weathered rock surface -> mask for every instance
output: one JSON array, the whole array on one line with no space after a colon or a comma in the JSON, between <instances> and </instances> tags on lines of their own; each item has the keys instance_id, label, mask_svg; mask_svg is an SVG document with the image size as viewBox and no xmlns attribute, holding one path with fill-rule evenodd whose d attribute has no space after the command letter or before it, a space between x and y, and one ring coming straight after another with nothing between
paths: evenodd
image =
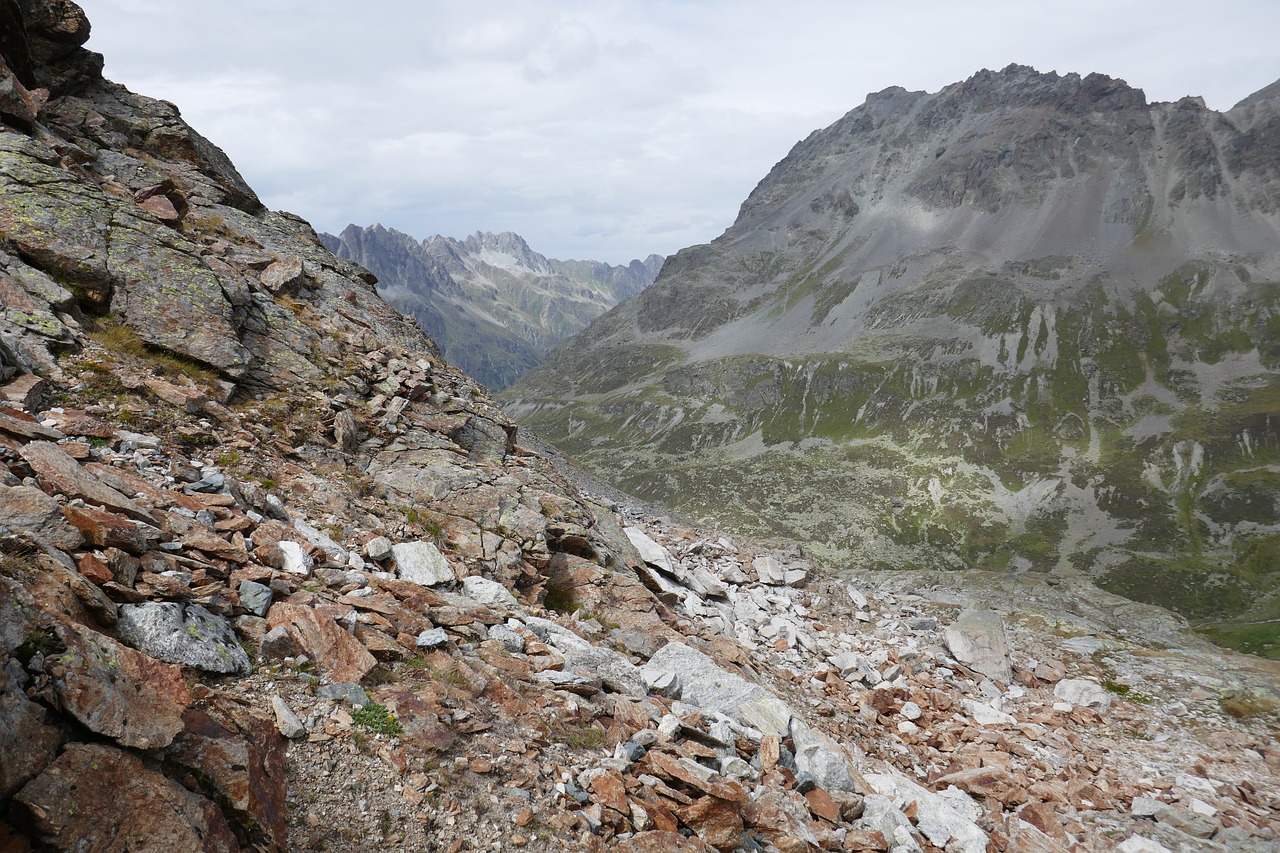
<instances>
[{"instance_id":1,"label":"weathered rock surface","mask_svg":"<svg viewBox=\"0 0 1280 853\"><path fill-rule=\"evenodd\" d=\"M999 615L991 610L965 610L959 617L944 633L948 649L959 662L998 682L1008 684L1011 679L1011 672L1008 647L1005 637L1005 627Z\"/></svg>"},{"instance_id":2,"label":"weathered rock surface","mask_svg":"<svg viewBox=\"0 0 1280 853\"><path fill-rule=\"evenodd\" d=\"M191 793L175 782L144 766L138 757L113 747L90 744L74 744L39 776L20 791L14 800L19 826L29 827L33 838L55 850L101 850L125 848L183 850L231 853L242 848L215 803Z\"/></svg>"},{"instance_id":3,"label":"weathered rock surface","mask_svg":"<svg viewBox=\"0 0 1280 853\"><path fill-rule=\"evenodd\" d=\"M223 618L210 613L198 604L183 606L176 603L151 603L125 605L120 608L116 632L123 641L158 660L194 667L207 672L247 674L252 669L249 659L228 622Z\"/></svg>"}]
</instances>

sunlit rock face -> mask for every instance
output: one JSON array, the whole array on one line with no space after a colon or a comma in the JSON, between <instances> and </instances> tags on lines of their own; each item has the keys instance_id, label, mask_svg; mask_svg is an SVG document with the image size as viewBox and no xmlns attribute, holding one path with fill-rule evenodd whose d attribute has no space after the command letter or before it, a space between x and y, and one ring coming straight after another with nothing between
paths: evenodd
<instances>
[{"instance_id":1,"label":"sunlit rock face","mask_svg":"<svg viewBox=\"0 0 1280 853\"><path fill-rule=\"evenodd\" d=\"M656 283L564 345L506 395L508 412L630 490L746 530L800 536L812 551L839 566L995 567L1088 572L1114 591L1165 604L1197 619L1235 614L1272 615L1278 604L1266 594L1280 565L1280 316L1280 89L1274 84L1221 114L1195 98L1149 105L1141 91L1109 77L1047 74L1015 66L983 72L934 94L889 88L796 145L747 198L734 225L712 243L685 249L669 260Z\"/></svg>"}]
</instances>

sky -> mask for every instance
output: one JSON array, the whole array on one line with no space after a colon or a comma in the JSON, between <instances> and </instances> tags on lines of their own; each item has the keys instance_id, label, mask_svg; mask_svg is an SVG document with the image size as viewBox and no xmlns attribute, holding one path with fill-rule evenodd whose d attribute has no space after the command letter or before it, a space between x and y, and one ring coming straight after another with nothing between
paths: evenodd
<instances>
[{"instance_id":1,"label":"sky","mask_svg":"<svg viewBox=\"0 0 1280 853\"><path fill-rule=\"evenodd\" d=\"M1280 4L1274 0L1079 0L1068 4L955 0L453 0L215 0L80 0L93 26L88 47L106 56L106 76L136 92L176 103L190 124L225 150L268 206L300 214L322 231L379 223L422 239L437 233L460 238L476 231L516 231L544 256L623 262L710 241L732 223L745 197L794 144L891 85L933 92L983 69L1023 63L1043 71L1103 73L1126 80L1156 102L1200 95L1220 111L1280 78Z\"/></svg>"}]
</instances>

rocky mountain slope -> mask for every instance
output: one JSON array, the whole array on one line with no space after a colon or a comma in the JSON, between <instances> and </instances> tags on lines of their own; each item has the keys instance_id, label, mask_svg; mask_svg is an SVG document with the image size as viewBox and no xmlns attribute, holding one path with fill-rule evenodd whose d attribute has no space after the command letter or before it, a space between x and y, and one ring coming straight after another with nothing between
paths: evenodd
<instances>
[{"instance_id":1,"label":"rocky mountain slope","mask_svg":"<svg viewBox=\"0 0 1280 853\"><path fill-rule=\"evenodd\" d=\"M352 224L338 236L320 234L325 245L336 254L365 266L377 276L378 293L396 309L413 317L441 348L449 361L490 388L500 390L537 365L556 344L578 332L613 305L640 292L656 278L664 259L656 255L618 267L596 261L554 260L533 251L521 237L508 231L498 234L479 232L461 241L437 235L418 243L411 236L377 225L365 228Z\"/></svg>"},{"instance_id":2,"label":"rocky mountain slope","mask_svg":"<svg viewBox=\"0 0 1280 853\"><path fill-rule=\"evenodd\" d=\"M428 337L378 298L364 271L328 253L302 220L265 210L219 150L183 123L176 108L102 81L82 11L63 0L0 0L0 846L0 851L536 850L541 851L1225 850L1272 850L1280 827L1280 753L1274 745L1277 669L1269 661L1214 650L1167 613L1100 593L1084 581L928 574L851 582L822 575L792 545L735 539L601 503L535 451L474 381L442 361Z\"/></svg>"},{"instance_id":3,"label":"rocky mountain slope","mask_svg":"<svg viewBox=\"0 0 1280 853\"><path fill-rule=\"evenodd\" d=\"M672 257L653 287L604 316L506 394L506 411L590 467L610 471L623 489L741 530L796 536L830 565L845 568L920 566L1082 572L1118 593L1169 606L1198 621L1238 617L1216 636L1255 651L1276 654L1280 550L1280 92L1274 84L1221 114L1194 98L1148 105L1141 91L1108 77L1046 74L1011 65L929 94L889 88L798 144L753 191L725 235Z\"/></svg>"}]
</instances>

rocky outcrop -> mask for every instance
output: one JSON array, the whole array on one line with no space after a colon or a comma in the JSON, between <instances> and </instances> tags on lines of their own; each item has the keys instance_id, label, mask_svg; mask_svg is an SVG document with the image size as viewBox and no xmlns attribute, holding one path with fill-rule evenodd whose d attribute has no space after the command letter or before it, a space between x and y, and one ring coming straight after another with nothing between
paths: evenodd
<instances>
[{"instance_id":1,"label":"rocky outcrop","mask_svg":"<svg viewBox=\"0 0 1280 853\"><path fill-rule=\"evenodd\" d=\"M974 568L1084 572L1115 592L1177 609L1195 622L1237 618L1214 635L1262 650L1254 625L1273 616L1280 545L1277 404L1277 283L1280 279L1280 156L1274 143L1278 91L1273 84L1224 114L1193 98L1149 105L1141 91L1104 75L1059 75L1011 65L929 93L890 88L801 142L759 183L724 236L671 257L655 285L605 315L503 395L509 413L629 492L749 532L796 536L831 566Z\"/></svg>"},{"instance_id":2,"label":"rocky outcrop","mask_svg":"<svg viewBox=\"0 0 1280 853\"><path fill-rule=\"evenodd\" d=\"M664 260L656 254L621 267L590 260L554 260L535 252L517 234L478 232L462 241L436 234L420 243L407 235L380 225L363 228L352 224L338 236L321 234L324 244L338 255L362 264L378 276L378 291L391 305L413 317L438 344L449 361L494 390L501 389L538 364L557 343L578 332L613 305L640 292L654 280Z\"/></svg>"}]
</instances>

